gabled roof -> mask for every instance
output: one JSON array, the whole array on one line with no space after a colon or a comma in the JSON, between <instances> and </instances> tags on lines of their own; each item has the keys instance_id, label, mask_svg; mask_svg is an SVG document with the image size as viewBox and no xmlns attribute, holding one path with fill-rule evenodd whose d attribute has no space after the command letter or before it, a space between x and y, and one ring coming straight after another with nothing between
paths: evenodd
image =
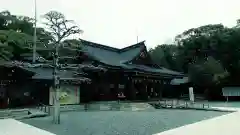
<instances>
[{"instance_id":1,"label":"gabled roof","mask_svg":"<svg viewBox=\"0 0 240 135\"><path fill-rule=\"evenodd\" d=\"M107 46L92 42L80 39L83 46L82 49L89 55L96 60L104 64L112 66L120 67L126 69L136 70L146 72L160 74L164 75L179 76L183 76L183 74L167 69L163 67L155 68L148 66L144 65L136 64L131 63L130 61L137 57L146 47L144 41L138 43L121 49L116 48Z\"/></svg>"},{"instance_id":2,"label":"gabled roof","mask_svg":"<svg viewBox=\"0 0 240 135\"><path fill-rule=\"evenodd\" d=\"M121 66L121 63L124 63L130 61L138 55L145 46L144 41L127 47L120 49L103 45L96 43L91 42L84 40L81 39L83 46L82 48L84 52L85 51L91 56L100 62L108 65L115 66Z\"/></svg>"}]
</instances>

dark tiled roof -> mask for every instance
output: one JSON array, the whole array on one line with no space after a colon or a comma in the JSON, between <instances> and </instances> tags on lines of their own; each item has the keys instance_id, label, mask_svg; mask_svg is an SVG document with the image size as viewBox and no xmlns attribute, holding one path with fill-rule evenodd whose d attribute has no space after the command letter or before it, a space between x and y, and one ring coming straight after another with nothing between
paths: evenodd
<instances>
[{"instance_id":1,"label":"dark tiled roof","mask_svg":"<svg viewBox=\"0 0 240 135\"><path fill-rule=\"evenodd\" d=\"M83 47L82 46L83 51L85 51L91 56L97 60L105 64L113 66L120 66L122 62L123 63L127 62L131 60L138 55L145 46L144 41L139 43L125 48L119 49L95 43L84 40L81 40Z\"/></svg>"},{"instance_id":2,"label":"dark tiled roof","mask_svg":"<svg viewBox=\"0 0 240 135\"><path fill-rule=\"evenodd\" d=\"M53 66L50 64L33 64L24 62L14 61L5 61L7 62L2 62L1 61L0 66L9 67L17 67L32 73L33 74L32 78L34 79L51 80L53 79ZM79 69L86 68L94 70L106 70L100 67L95 67L91 65L77 64L71 64L68 66L66 66L59 71L58 74L60 78L60 81L66 81L72 83L88 82L92 81L88 78L84 77L86 74Z\"/></svg>"},{"instance_id":3,"label":"dark tiled roof","mask_svg":"<svg viewBox=\"0 0 240 135\"><path fill-rule=\"evenodd\" d=\"M61 70L58 72L58 76L59 76L61 81L82 81L87 82L92 81L89 78L78 76L79 75L75 72L77 71L65 70ZM35 73L35 75L31 78L35 79L52 80L53 78L53 69L51 68L28 68L26 69Z\"/></svg>"},{"instance_id":4,"label":"dark tiled roof","mask_svg":"<svg viewBox=\"0 0 240 135\"><path fill-rule=\"evenodd\" d=\"M22 60L27 61L32 61L33 59L33 53L24 53L19 56L22 57ZM36 61L39 62L46 62L48 61L37 53L36 54Z\"/></svg>"},{"instance_id":5,"label":"dark tiled roof","mask_svg":"<svg viewBox=\"0 0 240 135\"><path fill-rule=\"evenodd\" d=\"M189 78L188 77L185 77L181 78L176 78L172 80L171 80L170 84L173 85L179 85L189 83Z\"/></svg>"},{"instance_id":6,"label":"dark tiled roof","mask_svg":"<svg viewBox=\"0 0 240 135\"><path fill-rule=\"evenodd\" d=\"M51 64L53 63L45 63L33 64L25 62L17 61L2 61L1 63L0 61L0 65L8 67L12 67L16 66L17 67L29 69L40 68L51 68L55 67ZM99 66L97 67L90 64L61 64L58 66L62 69L67 70L71 69L75 70L87 68L87 69L99 71L106 71L106 69L102 67Z\"/></svg>"},{"instance_id":7,"label":"dark tiled roof","mask_svg":"<svg viewBox=\"0 0 240 135\"><path fill-rule=\"evenodd\" d=\"M184 75L178 72L167 69L162 67L160 68L154 68L147 66L143 65L129 64L121 64L122 67L129 69L137 70L142 71L153 73L158 73L168 75L169 75L183 76Z\"/></svg>"},{"instance_id":8,"label":"dark tiled roof","mask_svg":"<svg viewBox=\"0 0 240 135\"><path fill-rule=\"evenodd\" d=\"M82 49L95 59L102 63L112 66L115 66L127 69L140 70L138 71L149 72L159 74L172 75L177 76L181 76L184 74L167 69L163 67L157 68L153 68L148 66L142 65L131 64L127 64L128 62L132 60L137 56L139 55L142 50L146 48L144 41L121 49L116 48L103 45L80 39L83 45Z\"/></svg>"}]
</instances>

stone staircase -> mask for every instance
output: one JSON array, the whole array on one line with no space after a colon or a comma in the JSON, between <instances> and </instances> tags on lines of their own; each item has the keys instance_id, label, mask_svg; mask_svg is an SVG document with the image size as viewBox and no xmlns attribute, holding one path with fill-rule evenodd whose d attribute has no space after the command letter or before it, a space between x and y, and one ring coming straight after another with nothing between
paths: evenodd
<instances>
[{"instance_id":1,"label":"stone staircase","mask_svg":"<svg viewBox=\"0 0 240 135\"><path fill-rule=\"evenodd\" d=\"M98 103L93 103L85 105L64 105L60 107L60 111L62 112L73 111L133 111L150 110L154 110L156 109L147 103L127 103L109 102L96 102ZM46 109L45 108L41 110L48 110L45 112L47 113L52 114L54 108L52 107L54 106L48 106L48 108Z\"/></svg>"},{"instance_id":2,"label":"stone staircase","mask_svg":"<svg viewBox=\"0 0 240 135\"><path fill-rule=\"evenodd\" d=\"M12 118L17 119L21 119L37 117L41 117L49 115L49 106L43 105L45 106L39 106L23 108L13 109L0 109L0 119Z\"/></svg>"},{"instance_id":3,"label":"stone staircase","mask_svg":"<svg viewBox=\"0 0 240 135\"><path fill-rule=\"evenodd\" d=\"M16 118L29 115L30 113L29 109L14 109L10 110L0 110L0 119L7 118Z\"/></svg>"},{"instance_id":4,"label":"stone staircase","mask_svg":"<svg viewBox=\"0 0 240 135\"><path fill-rule=\"evenodd\" d=\"M202 94L195 94L194 96L196 101L198 101L205 100L205 96ZM185 100L189 100L189 94L182 94L180 98L180 99Z\"/></svg>"},{"instance_id":5,"label":"stone staircase","mask_svg":"<svg viewBox=\"0 0 240 135\"><path fill-rule=\"evenodd\" d=\"M156 109L147 103L117 103L111 102L109 103L100 103L92 104L89 106L89 110L95 110L97 109L101 111L112 111L110 110L115 111L137 111L150 110L154 110Z\"/></svg>"}]
</instances>

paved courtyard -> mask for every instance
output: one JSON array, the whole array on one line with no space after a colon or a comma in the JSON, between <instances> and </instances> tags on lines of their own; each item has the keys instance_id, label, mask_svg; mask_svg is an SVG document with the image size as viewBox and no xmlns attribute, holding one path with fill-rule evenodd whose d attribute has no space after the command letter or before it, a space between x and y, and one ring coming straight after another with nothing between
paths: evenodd
<instances>
[{"instance_id":1,"label":"paved courtyard","mask_svg":"<svg viewBox=\"0 0 240 135\"><path fill-rule=\"evenodd\" d=\"M215 107L221 110L231 110L236 112L231 113L218 117L213 118L208 120L205 120L191 124L180 127L156 134L153 135L203 135L201 134L208 135L238 135L240 126L239 127L240 115L240 109L238 108L220 107Z\"/></svg>"},{"instance_id":2,"label":"paved courtyard","mask_svg":"<svg viewBox=\"0 0 240 135\"><path fill-rule=\"evenodd\" d=\"M48 117L28 119L22 120L22 122L26 123L45 130L49 131L58 135L80 135L78 134L87 135L150 135L188 124L226 114L228 114L223 112L206 111L184 110L169 110L162 109L154 111L145 111L137 112L125 111L127 112L121 111L103 111L81 112L65 112L61 114L61 125L55 125L51 123L53 117Z\"/></svg>"}]
</instances>

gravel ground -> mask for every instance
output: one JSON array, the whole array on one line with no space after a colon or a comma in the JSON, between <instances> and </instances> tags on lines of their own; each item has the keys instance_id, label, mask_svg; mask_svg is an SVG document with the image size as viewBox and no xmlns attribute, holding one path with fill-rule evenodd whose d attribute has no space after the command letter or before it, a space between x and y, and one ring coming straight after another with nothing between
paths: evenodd
<instances>
[{"instance_id":1,"label":"gravel ground","mask_svg":"<svg viewBox=\"0 0 240 135\"><path fill-rule=\"evenodd\" d=\"M21 120L23 122L45 130L49 131L58 135L150 135L174 128L206 119L226 114L222 112L200 111L190 110L170 110L160 109L162 110L150 111L134 112L126 111L128 112L118 111L106 111L84 112L65 112L61 114L61 125L55 125L51 123L53 117L48 117L36 118Z\"/></svg>"}]
</instances>

